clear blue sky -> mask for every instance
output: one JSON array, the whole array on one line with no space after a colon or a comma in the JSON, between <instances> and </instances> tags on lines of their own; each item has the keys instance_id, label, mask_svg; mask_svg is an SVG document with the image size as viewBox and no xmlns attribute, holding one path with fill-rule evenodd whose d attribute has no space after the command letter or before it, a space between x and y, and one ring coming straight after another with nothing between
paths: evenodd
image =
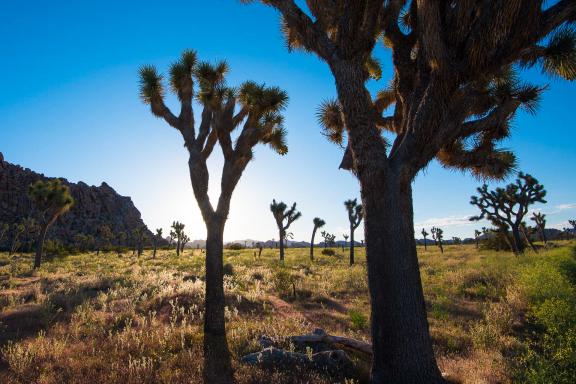
<instances>
[{"instance_id":1,"label":"clear blue sky","mask_svg":"<svg viewBox=\"0 0 576 384\"><path fill-rule=\"evenodd\" d=\"M272 9L257 4L246 6L235 0L141 1L86 0L82 1L9 1L4 2L0 18L2 91L0 95L0 149L7 160L46 174L97 185L105 180L121 194L131 196L150 228L167 227L174 219L185 221L191 239L203 239L205 232L188 180L187 155L178 133L151 115L138 99L137 70L141 64L154 64L164 71L185 47L197 50L201 58L209 60L226 59L231 67L230 83L235 84L251 79L284 88L290 96L287 118L289 154L282 158L261 145L235 192L225 240L278 238L268 206L273 197L289 203L296 201L304 216L291 227L297 239L308 240L314 216L327 220L327 230L336 233L339 239L348 226L343 200L359 196L359 186L351 175L337 169L342 152L323 138L315 119L316 106L324 99L335 95L334 83L326 65L313 56L303 53L288 53L280 34L277 15ZM574 120L576 84L547 78L533 70L526 78L539 84L550 83L537 117L521 113L516 120L513 138L506 144L517 152L522 170L535 176L547 187L549 203L535 208L548 213L550 226L562 227L568 218L576 216L576 182L574 177L576 132ZM476 213L468 199L480 182L467 175L446 171L433 162L415 183L415 219L417 226L442 225L447 236L470 237L476 224L467 223L466 217ZM220 159L211 162L213 189L217 187ZM384 60L386 79L392 73L389 63Z\"/></svg>"}]
</instances>

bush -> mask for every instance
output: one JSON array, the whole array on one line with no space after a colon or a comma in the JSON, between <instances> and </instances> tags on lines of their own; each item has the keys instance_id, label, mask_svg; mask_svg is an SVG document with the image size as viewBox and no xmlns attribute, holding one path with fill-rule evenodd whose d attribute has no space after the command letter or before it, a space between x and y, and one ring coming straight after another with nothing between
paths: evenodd
<instances>
[{"instance_id":1,"label":"bush","mask_svg":"<svg viewBox=\"0 0 576 384\"><path fill-rule=\"evenodd\" d=\"M230 243L232 244L228 244L226 248L232 250L240 250L244 249L244 246L242 244L238 243Z\"/></svg>"},{"instance_id":2,"label":"bush","mask_svg":"<svg viewBox=\"0 0 576 384\"><path fill-rule=\"evenodd\" d=\"M329 256L334 256L336 254L334 250L332 249L323 249L321 253L324 255Z\"/></svg>"},{"instance_id":3,"label":"bush","mask_svg":"<svg viewBox=\"0 0 576 384\"><path fill-rule=\"evenodd\" d=\"M234 274L233 265L229 263L225 264L224 263L223 270L224 275L232 276Z\"/></svg>"},{"instance_id":4,"label":"bush","mask_svg":"<svg viewBox=\"0 0 576 384\"><path fill-rule=\"evenodd\" d=\"M358 330L362 330L366 328L367 322L367 318L362 312L355 310L350 310L348 313L351 322L354 328Z\"/></svg>"},{"instance_id":5,"label":"bush","mask_svg":"<svg viewBox=\"0 0 576 384\"><path fill-rule=\"evenodd\" d=\"M280 269L275 273L273 281L274 287L276 291L280 296L284 296L290 294L291 290L293 289L294 279L290 272L284 269Z\"/></svg>"}]
</instances>

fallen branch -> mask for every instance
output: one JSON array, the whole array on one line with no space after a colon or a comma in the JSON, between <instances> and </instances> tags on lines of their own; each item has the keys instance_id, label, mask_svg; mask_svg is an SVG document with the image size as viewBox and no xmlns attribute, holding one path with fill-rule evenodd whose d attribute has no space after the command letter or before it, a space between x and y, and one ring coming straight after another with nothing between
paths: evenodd
<instances>
[{"instance_id":1,"label":"fallen branch","mask_svg":"<svg viewBox=\"0 0 576 384\"><path fill-rule=\"evenodd\" d=\"M368 343L359 340L338 336L328 335L323 329L315 329L313 333L308 335L295 336L289 337L289 341L298 346L303 346L319 344L326 344L334 347L338 347L355 351L360 352L368 356L372 357L372 345Z\"/></svg>"}]
</instances>

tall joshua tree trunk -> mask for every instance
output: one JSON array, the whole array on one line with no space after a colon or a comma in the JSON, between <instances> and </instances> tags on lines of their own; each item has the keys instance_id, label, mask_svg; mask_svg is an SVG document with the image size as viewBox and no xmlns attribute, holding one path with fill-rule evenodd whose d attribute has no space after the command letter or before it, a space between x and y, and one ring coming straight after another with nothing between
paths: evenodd
<instances>
[{"instance_id":1,"label":"tall joshua tree trunk","mask_svg":"<svg viewBox=\"0 0 576 384\"><path fill-rule=\"evenodd\" d=\"M524 249L524 243L522 242L520 230L519 225L514 225L512 226L513 248L515 253L519 254L523 253Z\"/></svg>"},{"instance_id":2,"label":"tall joshua tree trunk","mask_svg":"<svg viewBox=\"0 0 576 384\"><path fill-rule=\"evenodd\" d=\"M314 260L314 245L315 235L317 231L317 227L315 226L312 233L310 248L310 260Z\"/></svg>"},{"instance_id":3,"label":"tall joshua tree trunk","mask_svg":"<svg viewBox=\"0 0 576 384\"><path fill-rule=\"evenodd\" d=\"M206 224L207 231L206 252L206 291L204 329L204 356L205 360L204 377L206 383L230 383L229 379L233 377L230 354L226 336L224 307L225 309L225 298L223 284L223 235L225 220L214 216Z\"/></svg>"},{"instance_id":4,"label":"tall joshua tree trunk","mask_svg":"<svg viewBox=\"0 0 576 384\"><path fill-rule=\"evenodd\" d=\"M45 240L46 235L48 228L48 224L46 224L42 226L42 227L37 240L36 249L33 268L36 269L40 268L42 259L43 247Z\"/></svg>"},{"instance_id":5,"label":"tall joshua tree trunk","mask_svg":"<svg viewBox=\"0 0 576 384\"><path fill-rule=\"evenodd\" d=\"M353 265L355 261L354 258L354 230L353 225L350 225L350 263L351 267Z\"/></svg>"},{"instance_id":6,"label":"tall joshua tree trunk","mask_svg":"<svg viewBox=\"0 0 576 384\"><path fill-rule=\"evenodd\" d=\"M419 271L413 225L413 213L411 184L413 176L400 174L401 169L385 159L385 145L375 125L371 120L371 107L369 96L365 90L363 74L351 66L339 64L332 67L339 97L349 130L349 143L352 149L357 176L360 182L365 221L365 236L369 289L371 301L371 323L373 339L373 361L371 374L373 383L443 383L433 352Z\"/></svg>"},{"instance_id":7,"label":"tall joshua tree trunk","mask_svg":"<svg viewBox=\"0 0 576 384\"><path fill-rule=\"evenodd\" d=\"M284 261L284 241L285 231L281 229L279 231L280 238L279 241L280 261Z\"/></svg>"}]
</instances>

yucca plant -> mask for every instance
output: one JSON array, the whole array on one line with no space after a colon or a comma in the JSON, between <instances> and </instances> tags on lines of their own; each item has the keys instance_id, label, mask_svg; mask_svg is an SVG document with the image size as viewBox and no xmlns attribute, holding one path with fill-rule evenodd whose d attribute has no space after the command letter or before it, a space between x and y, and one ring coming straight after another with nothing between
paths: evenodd
<instances>
[{"instance_id":1,"label":"yucca plant","mask_svg":"<svg viewBox=\"0 0 576 384\"><path fill-rule=\"evenodd\" d=\"M360 182L366 222L365 233L372 315L373 361L371 383L437 383L443 381L436 362L429 333L414 237L412 194L412 184L417 174L435 158L451 169L468 170L478 177L501 178L509 174L516 164L514 153L497 147L510 133L510 122L520 107L533 114L543 87L525 84L521 79L522 69L538 65L548 74L569 79L576 78L576 46L573 26L576 19L576 1L566 0L553 2L512 0L497 1L335 0L330 1L260 0L281 13L283 30L289 50L300 49L315 54L327 64L335 80L337 99L324 104L320 111L320 119L328 139L347 147L340 167L352 171ZM379 42L392 53L385 57L393 68L393 78L374 96L367 87L367 81L382 79L377 47Z\"/></svg>"},{"instance_id":2,"label":"yucca plant","mask_svg":"<svg viewBox=\"0 0 576 384\"><path fill-rule=\"evenodd\" d=\"M313 228L310 247L310 260L314 260L314 246L315 236L318 229L323 227L326 224L325 221L317 217L316 216L313 220Z\"/></svg>"},{"instance_id":3,"label":"yucca plant","mask_svg":"<svg viewBox=\"0 0 576 384\"><path fill-rule=\"evenodd\" d=\"M62 184L58 178L54 180L44 181L40 180L31 184L28 189L28 196L33 203L40 223L40 230L38 234L34 264L34 269L38 269L41 265L44 242L48 228L63 214L67 212L74 204L74 200L70 193L68 186Z\"/></svg>"},{"instance_id":4,"label":"yucca plant","mask_svg":"<svg viewBox=\"0 0 576 384\"><path fill-rule=\"evenodd\" d=\"M546 230L546 215L540 212L534 212L531 218L532 221L534 221L536 227L540 235L541 239L546 245L547 241L547 237L545 232Z\"/></svg>"},{"instance_id":5,"label":"yucca plant","mask_svg":"<svg viewBox=\"0 0 576 384\"><path fill-rule=\"evenodd\" d=\"M162 228L157 228L156 231L153 241L153 257L151 258L155 259L156 258L157 248L158 242L162 240L162 235L163 231Z\"/></svg>"},{"instance_id":6,"label":"yucca plant","mask_svg":"<svg viewBox=\"0 0 576 384\"><path fill-rule=\"evenodd\" d=\"M143 102L149 105L152 113L162 119L182 135L189 157L188 163L193 191L207 229L206 254L206 284L204 330L204 380L210 383L229 383L234 381L225 329L223 275L223 232L230 208L230 200L244 170L253 157L253 148L260 143L267 144L281 156L287 153L286 134L282 112L288 103L288 94L279 88L248 81L235 88L227 85L226 76L229 70L226 62L216 63L198 62L196 52L187 50L183 52L180 59L170 67L169 76L170 90L177 96L180 106L180 112L177 116L165 104L165 87L162 75L152 66L143 66L140 70L140 94ZM207 162L217 143L224 157L220 186L221 190L217 204L213 206L208 193L209 172ZM195 120L194 109L197 104L202 110Z\"/></svg>"},{"instance_id":7,"label":"yucca plant","mask_svg":"<svg viewBox=\"0 0 576 384\"><path fill-rule=\"evenodd\" d=\"M479 246L479 241L481 236L483 232L479 230L475 230L474 235L476 247L478 250Z\"/></svg>"},{"instance_id":8,"label":"yucca plant","mask_svg":"<svg viewBox=\"0 0 576 384\"><path fill-rule=\"evenodd\" d=\"M284 241L286 238L287 230L294 221L301 217L301 212L296 210L296 203L293 204L289 210L286 204L282 202L278 202L274 199L270 206L270 209L273 215L277 225L279 233L280 262L284 261Z\"/></svg>"},{"instance_id":9,"label":"yucca plant","mask_svg":"<svg viewBox=\"0 0 576 384\"><path fill-rule=\"evenodd\" d=\"M351 267L354 263L354 232L361 222L363 218L363 209L362 205L357 203L357 199L352 199L344 201L344 203L348 216L350 228L350 236L351 240L349 262Z\"/></svg>"},{"instance_id":10,"label":"yucca plant","mask_svg":"<svg viewBox=\"0 0 576 384\"><path fill-rule=\"evenodd\" d=\"M512 233L512 243L514 253L519 254L523 253L524 249L524 243L521 238L521 226L530 206L537 202L546 203L544 199L546 192L543 186L531 175L520 172L517 179L514 183L509 184L504 188L497 188L492 191L488 190L488 186L485 184L477 189L479 195L471 197L470 203L475 206L480 210L480 215L473 217L469 220L476 221L483 219L487 219L496 227L506 227L510 229Z\"/></svg>"}]
</instances>

